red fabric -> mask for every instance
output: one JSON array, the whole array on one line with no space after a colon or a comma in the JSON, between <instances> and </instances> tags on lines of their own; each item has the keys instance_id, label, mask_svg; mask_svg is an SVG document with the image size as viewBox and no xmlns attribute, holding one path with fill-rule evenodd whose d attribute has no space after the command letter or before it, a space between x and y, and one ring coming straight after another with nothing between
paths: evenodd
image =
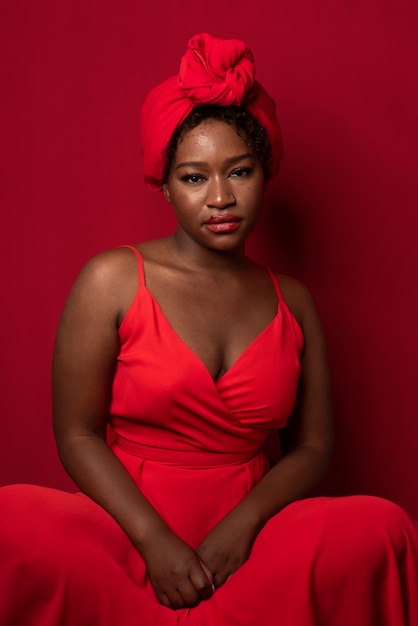
<instances>
[{"instance_id":1,"label":"red fabric","mask_svg":"<svg viewBox=\"0 0 418 626\"><path fill-rule=\"evenodd\" d=\"M396 505L374 497L316 498L293 503L271 519L258 536L248 561L207 601L190 610L173 611L157 604L143 561L119 526L105 511L83 494L70 494L41 487L21 486L0 489L0 509L8 512L0 518L0 624L7 626L157 626L319 626L418 626L418 561L416 532L407 515ZM175 333L144 282L142 262L138 254L140 283L136 297L121 327L121 348L115 380L112 423L117 435L112 448L137 485L171 527L182 538L195 548L212 526L249 492L269 467L264 453L257 452L267 430L284 424L292 404L299 372L298 358L304 341L299 327L283 301L276 280L272 280L279 299L276 317L216 384L201 362Z\"/></svg>"},{"instance_id":2,"label":"red fabric","mask_svg":"<svg viewBox=\"0 0 418 626\"><path fill-rule=\"evenodd\" d=\"M178 81L185 93L194 106L210 104L225 106L238 105L250 97L253 88L255 72L253 55L244 42L235 39L227 40L211 36L207 34L202 34L191 38L181 62Z\"/></svg>"},{"instance_id":3,"label":"red fabric","mask_svg":"<svg viewBox=\"0 0 418 626\"><path fill-rule=\"evenodd\" d=\"M144 158L144 171L145 181L153 190L160 190L165 162L165 150L175 129L180 125L195 106L211 105L232 106L244 105L252 113L267 132L272 150L271 174L274 175L278 170L283 151L281 133L277 118L275 103L259 82L255 80L255 67L252 53L245 43L237 39L226 40L203 33L190 39L186 52L181 61L179 75L171 77L153 89L148 95L143 105L141 115L141 141Z\"/></svg>"},{"instance_id":4,"label":"red fabric","mask_svg":"<svg viewBox=\"0 0 418 626\"><path fill-rule=\"evenodd\" d=\"M208 600L192 610L173 611L158 604L149 583L143 561L116 522L99 506L82 494L71 494L47 488L22 485L0 489L0 506L8 513L0 518L0 623L4 626L214 626L373 626L416 626L418 622L416 535L407 515L393 503L373 497L319 498L296 502L285 509L267 524L255 542L250 559ZM195 481L184 492L177 484L178 506L187 518L190 514L189 497L207 497L205 471L199 470ZM160 477L160 487L168 489L163 480L170 479L170 467ZM136 459L136 478L141 474L141 462ZM219 482L221 498L228 486ZM145 467L145 476L152 476L155 468L149 470ZM132 455L128 461L132 470L135 462ZM213 495L212 503L216 503L216 492L210 491Z\"/></svg>"}]
</instances>

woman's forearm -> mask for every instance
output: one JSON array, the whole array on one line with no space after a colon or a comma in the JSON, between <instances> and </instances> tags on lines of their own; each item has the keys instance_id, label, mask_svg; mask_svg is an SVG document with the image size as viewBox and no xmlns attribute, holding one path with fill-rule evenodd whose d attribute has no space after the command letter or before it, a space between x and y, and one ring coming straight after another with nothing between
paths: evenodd
<instances>
[{"instance_id":1,"label":"woman's forearm","mask_svg":"<svg viewBox=\"0 0 418 626\"><path fill-rule=\"evenodd\" d=\"M330 454L322 448L309 445L301 445L281 459L261 480L233 511L234 516L238 515L251 521L260 528L273 516L293 501L307 497L323 478L327 470Z\"/></svg>"},{"instance_id":2,"label":"woman's forearm","mask_svg":"<svg viewBox=\"0 0 418 626\"><path fill-rule=\"evenodd\" d=\"M161 533L167 533L169 530L158 514L142 494L125 469L103 439L93 434L79 434L66 438L65 442L58 442L58 448L61 460L66 470L82 492L89 496L101 506L117 521L140 552Z\"/></svg>"}]
</instances>

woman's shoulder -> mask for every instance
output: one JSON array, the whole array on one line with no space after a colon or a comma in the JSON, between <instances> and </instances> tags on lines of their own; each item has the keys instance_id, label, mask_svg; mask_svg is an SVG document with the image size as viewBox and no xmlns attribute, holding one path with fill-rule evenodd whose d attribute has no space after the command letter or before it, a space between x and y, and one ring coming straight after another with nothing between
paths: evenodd
<instances>
[{"instance_id":1,"label":"woman's shoulder","mask_svg":"<svg viewBox=\"0 0 418 626\"><path fill-rule=\"evenodd\" d=\"M80 272L80 278L106 286L106 284L113 285L116 280L119 285L121 280L128 279L131 274L137 276L138 270L138 258L151 259L158 258L159 252L164 246L164 239L156 239L134 244L122 244L116 247L99 252L88 260Z\"/></svg>"},{"instance_id":2,"label":"woman's shoulder","mask_svg":"<svg viewBox=\"0 0 418 626\"><path fill-rule=\"evenodd\" d=\"M288 275L275 273L276 278L279 284L282 297L288 308L304 331L312 318L318 315L314 300L308 288L300 281Z\"/></svg>"},{"instance_id":3,"label":"woman's shoulder","mask_svg":"<svg viewBox=\"0 0 418 626\"><path fill-rule=\"evenodd\" d=\"M117 328L126 314L137 293L139 284L139 264L133 249L137 246L121 246L100 252L89 259L82 268L72 286L63 311L63 318L74 320L95 320L96 328Z\"/></svg>"},{"instance_id":4,"label":"woman's shoulder","mask_svg":"<svg viewBox=\"0 0 418 626\"><path fill-rule=\"evenodd\" d=\"M100 302L107 307L116 308L124 313L135 296L140 282L141 268L141 259L147 260L154 260L157 264L163 244L161 240L157 239L143 242L139 244L124 244L98 253L88 260L79 274L73 286L72 293L87 298L92 304Z\"/></svg>"},{"instance_id":5,"label":"woman's shoulder","mask_svg":"<svg viewBox=\"0 0 418 626\"><path fill-rule=\"evenodd\" d=\"M134 273L137 266L137 262L132 250L133 246L121 246L119 247L110 249L97 253L86 262L77 279L76 283L87 283L91 287L96 286L99 288L111 288L118 284L120 285L120 281Z\"/></svg>"}]
</instances>

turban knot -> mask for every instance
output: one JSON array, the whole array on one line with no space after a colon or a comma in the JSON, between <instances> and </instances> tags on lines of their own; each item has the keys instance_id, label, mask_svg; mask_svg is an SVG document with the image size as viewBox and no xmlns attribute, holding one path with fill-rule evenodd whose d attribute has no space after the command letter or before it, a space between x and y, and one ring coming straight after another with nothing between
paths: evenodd
<instances>
[{"instance_id":1,"label":"turban knot","mask_svg":"<svg viewBox=\"0 0 418 626\"><path fill-rule=\"evenodd\" d=\"M255 79L255 69L253 56L249 48L240 40L226 40L205 35L201 35L192 38L189 42L186 52L181 61L179 75L179 85L184 91L185 96L196 106L209 105L232 106L238 106L244 103L252 91Z\"/></svg>"}]
</instances>

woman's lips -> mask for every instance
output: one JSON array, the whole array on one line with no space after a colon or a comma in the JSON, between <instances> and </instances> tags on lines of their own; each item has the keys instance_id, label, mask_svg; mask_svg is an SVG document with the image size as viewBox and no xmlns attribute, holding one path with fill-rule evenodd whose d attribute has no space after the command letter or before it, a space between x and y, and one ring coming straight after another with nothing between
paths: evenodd
<instances>
[{"instance_id":1,"label":"woman's lips","mask_svg":"<svg viewBox=\"0 0 418 626\"><path fill-rule=\"evenodd\" d=\"M242 219L238 217L230 214L222 214L224 215L216 216L210 218L204 222L204 226L211 231L217 233L228 233L236 230L239 226Z\"/></svg>"}]
</instances>

